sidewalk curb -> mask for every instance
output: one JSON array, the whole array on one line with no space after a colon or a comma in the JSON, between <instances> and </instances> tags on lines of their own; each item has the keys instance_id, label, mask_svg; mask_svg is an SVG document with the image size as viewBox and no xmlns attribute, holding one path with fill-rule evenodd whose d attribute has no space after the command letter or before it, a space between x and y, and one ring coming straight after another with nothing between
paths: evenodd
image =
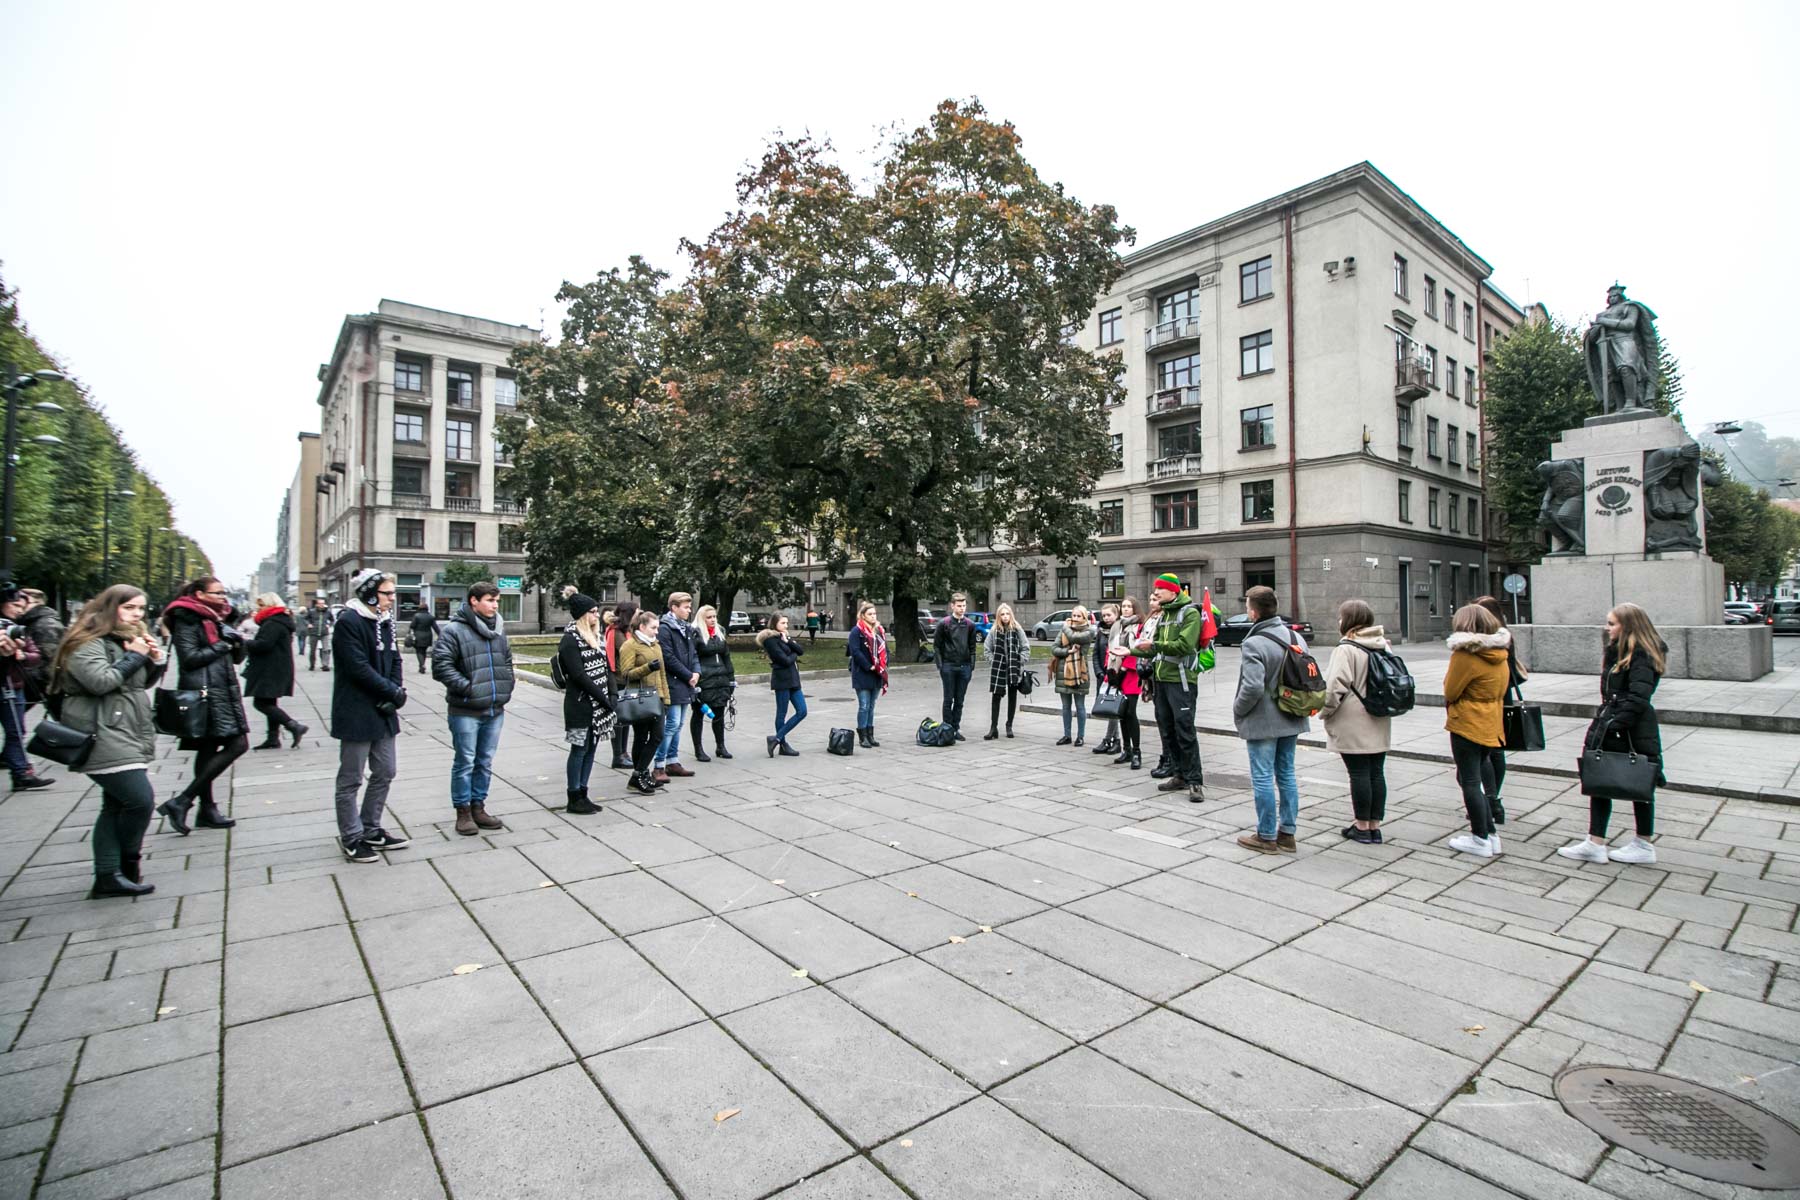
<instances>
[{"instance_id":1,"label":"sidewalk curb","mask_svg":"<svg viewBox=\"0 0 1800 1200\"><path fill-rule=\"evenodd\" d=\"M1656 710L1660 724L1755 732L1800 734L1800 717L1780 716L1768 714L1724 712L1693 709L1665 708L1658 706ZM1543 715L1591 720L1600 708L1596 703L1539 700L1526 696L1527 702L1541 708ZM1442 694L1419 692L1415 696L1417 705L1438 708L1445 707Z\"/></svg>"}]
</instances>

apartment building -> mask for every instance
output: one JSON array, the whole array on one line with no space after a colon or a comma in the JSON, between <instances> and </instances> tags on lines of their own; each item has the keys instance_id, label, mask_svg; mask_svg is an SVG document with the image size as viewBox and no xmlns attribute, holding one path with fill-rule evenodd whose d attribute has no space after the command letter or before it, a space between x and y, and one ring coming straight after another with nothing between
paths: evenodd
<instances>
[{"instance_id":1,"label":"apartment building","mask_svg":"<svg viewBox=\"0 0 1800 1200\"><path fill-rule=\"evenodd\" d=\"M467 589L444 582L444 565L456 560L482 564L501 590L501 614L512 631L532 630L563 616L546 597L526 586L522 531L525 500L509 487L510 454L495 436L495 420L517 404L517 389L507 361L514 347L540 337L532 328L383 299L374 313L346 315L329 361L319 368L322 465L316 492L319 588L327 597L342 600L356 571L371 566L396 574L401 609L422 605L448 617Z\"/></svg>"},{"instance_id":2,"label":"apartment building","mask_svg":"<svg viewBox=\"0 0 1800 1200\"><path fill-rule=\"evenodd\" d=\"M320 434L301 431L297 436L300 454L294 477L284 495L278 522L276 560L281 570L281 584L274 589L292 603L307 606L318 592L318 570L316 552L317 493L320 470Z\"/></svg>"}]
</instances>

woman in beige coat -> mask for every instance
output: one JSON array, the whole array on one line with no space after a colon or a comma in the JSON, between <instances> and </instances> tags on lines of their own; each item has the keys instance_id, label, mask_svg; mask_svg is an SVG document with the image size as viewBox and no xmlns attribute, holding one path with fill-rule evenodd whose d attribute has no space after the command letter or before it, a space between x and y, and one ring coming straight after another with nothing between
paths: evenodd
<instances>
[{"instance_id":1,"label":"woman in beige coat","mask_svg":"<svg viewBox=\"0 0 1800 1200\"><path fill-rule=\"evenodd\" d=\"M1372 716L1359 698L1366 691L1370 651L1392 649L1367 602L1358 599L1346 600L1339 608L1340 643L1334 649L1327 671L1327 703L1320 713L1327 735L1329 749L1341 755L1351 782L1354 822L1342 831L1344 837L1365 844L1381 844L1387 790L1384 771L1385 757L1391 745L1391 718Z\"/></svg>"}]
</instances>

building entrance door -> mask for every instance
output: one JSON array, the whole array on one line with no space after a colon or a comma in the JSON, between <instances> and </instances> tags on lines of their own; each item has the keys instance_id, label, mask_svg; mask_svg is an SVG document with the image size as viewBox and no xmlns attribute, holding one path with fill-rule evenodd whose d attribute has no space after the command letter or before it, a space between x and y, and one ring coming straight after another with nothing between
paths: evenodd
<instances>
[{"instance_id":1,"label":"building entrance door","mask_svg":"<svg viewBox=\"0 0 1800 1200\"><path fill-rule=\"evenodd\" d=\"M1410 641L1412 621L1411 616L1412 578L1411 563L1401 561L1398 565L1399 597L1399 619L1400 641L1405 642Z\"/></svg>"}]
</instances>

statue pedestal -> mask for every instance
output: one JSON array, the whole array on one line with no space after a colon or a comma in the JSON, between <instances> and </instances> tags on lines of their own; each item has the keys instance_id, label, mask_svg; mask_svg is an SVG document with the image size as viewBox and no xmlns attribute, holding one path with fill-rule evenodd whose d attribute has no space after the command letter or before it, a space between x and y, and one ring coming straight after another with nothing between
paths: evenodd
<instances>
[{"instance_id":1,"label":"statue pedestal","mask_svg":"<svg viewBox=\"0 0 1800 1200\"><path fill-rule=\"evenodd\" d=\"M1722 622L1725 587L1723 568L1700 551L1677 551L1660 554L1639 553L1632 554L1550 555L1531 570L1532 614L1535 622L1556 625L1602 625L1607 611L1620 602L1638 603L1659 627L1715 625Z\"/></svg>"}]
</instances>

